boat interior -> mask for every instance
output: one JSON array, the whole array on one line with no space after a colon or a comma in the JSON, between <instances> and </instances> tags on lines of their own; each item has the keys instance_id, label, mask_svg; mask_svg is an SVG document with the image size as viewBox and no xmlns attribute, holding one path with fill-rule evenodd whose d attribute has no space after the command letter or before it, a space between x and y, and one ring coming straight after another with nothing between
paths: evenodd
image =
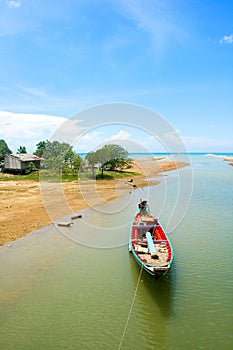
<instances>
[{"instance_id":1,"label":"boat interior","mask_svg":"<svg viewBox=\"0 0 233 350\"><path fill-rule=\"evenodd\" d=\"M148 213L143 213L139 212L136 216L132 226L132 230L131 237L132 247L135 253L142 262L148 266L157 267L164 267L168 265L171 259L171 249L169 243L165 234L157 219Z\"/></svg>"}]
</instances>

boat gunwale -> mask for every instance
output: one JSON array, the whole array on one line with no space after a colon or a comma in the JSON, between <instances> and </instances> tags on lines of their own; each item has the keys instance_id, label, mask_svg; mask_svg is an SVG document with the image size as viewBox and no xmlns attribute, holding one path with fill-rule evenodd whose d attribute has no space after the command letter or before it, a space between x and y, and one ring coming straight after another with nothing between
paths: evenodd
<instances>
[{"instance_id":1,"label":"boat gunwale","mask_svg":"<svg viewBox=\"0 0 233 350\"><path fill-rule=\"evenodd\" d=\"M166 265L152 266L148 266L148 264L147 263L142 261L138 255L137 255L133 245L133 242L139 243L140 242L144 243L143 242L142 240L138 239L133 240L132 237L133 228L150 228L155 227L155 224L149 225L134 225L135 219L141 212L142 211L138 208L132 220L130 227L130 228L129 251L132 252L133 256L138 264L143 268L146 272L155 277L158 275L164 274L169 270L174 259L174 250L171 241L164 228L162 224L157 220L159 225L161 228L165 236L165 239L161 240L155 240L155 242L163 242L168 244L168 250L170 247L170 259L168 260ZM156 219L152 212L148 208L147 212L152 219Z\"/></svg>"}]
</instances>

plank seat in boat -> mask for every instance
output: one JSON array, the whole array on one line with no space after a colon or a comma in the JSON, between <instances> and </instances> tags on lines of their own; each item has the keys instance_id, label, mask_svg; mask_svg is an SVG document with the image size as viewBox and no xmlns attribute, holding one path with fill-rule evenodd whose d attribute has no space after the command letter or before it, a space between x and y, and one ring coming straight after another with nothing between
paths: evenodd
<instances>
[{"instance_id":1,"label":"plank seat in boat","mask_svg":"<svg viewBox=\"0 0 233 350\"><path fill-rule=\"evenodd\" d=\"M147 247L147 242L139 239L135 240L133 240L133 244L134 243L142 245L146 245Z\"/></svg>"},{"instance_id":2,"label":"plank seat in boat","mask_svg":"<svg viewBox=\"0 0 233 350\"><path fill-rule=\"evenodd\" d=\"M136 245L135 247L135 251L139 253L147 253L148 255L148 248L146 247L144 247L140 245Z\"/></svg>"},{"instance_id":3,"label":"plank seat in boat","mask_svg":"<svg viewBox=\"0 0 233 350\"><path fill-rule=\"evenodd\" d=\"M142 228L145 229L149 229L155 226L153 224L149 225L143 225L145 224L141 225L135 225L135 224L131 227L135 228L139 228L138 229Z\"/></svg>"}]
</instances>

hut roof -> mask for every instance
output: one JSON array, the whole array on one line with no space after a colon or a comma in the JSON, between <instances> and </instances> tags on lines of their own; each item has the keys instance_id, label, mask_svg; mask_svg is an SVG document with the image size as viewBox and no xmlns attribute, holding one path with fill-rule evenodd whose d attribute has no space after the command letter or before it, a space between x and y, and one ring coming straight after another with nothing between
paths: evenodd
<instances>
[{"instance_id":1,"label":"hut roof","mask_svg":"<svg viewBox=\"0 0 233 350\"><path fill-rule=\"evenodd\" d=\"M24 162L30 161L41 160L43 159L35 155L31 154L26 154L22 153L20 154L14 154L6 155L11 157L14 158L19 159L21 161L26 161Z\"/></svg>"}]
</instances>

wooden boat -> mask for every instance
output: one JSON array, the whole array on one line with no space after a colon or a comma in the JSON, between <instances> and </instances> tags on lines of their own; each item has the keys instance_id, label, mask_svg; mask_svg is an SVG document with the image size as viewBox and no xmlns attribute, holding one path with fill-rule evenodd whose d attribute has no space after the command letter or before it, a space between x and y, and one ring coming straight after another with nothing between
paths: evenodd
<instances>
[{"instance_id":1,"label":"wooden boat","mask_svg":"<svg viewBox=\"0 0 233 350\"><path fill-rule=\"evenodd\" d=\"M129 250L133 255L138 264L147 272L155 278L161 276L169 270L173 260L174 254L171 242L165 231L159 222L150 211L147 201L144 200L139 203L137 211L131 225L131 232L129 242Z\"/></svg>"}]
</instances>

